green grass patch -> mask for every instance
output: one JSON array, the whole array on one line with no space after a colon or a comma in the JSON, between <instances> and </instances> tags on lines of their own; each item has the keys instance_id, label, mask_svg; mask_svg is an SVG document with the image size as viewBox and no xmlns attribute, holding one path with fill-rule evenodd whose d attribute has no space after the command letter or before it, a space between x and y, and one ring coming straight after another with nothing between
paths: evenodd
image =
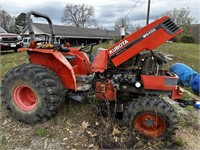
<instances>
[{"instance_id":1,"label":"green grass patch","mask_svg":"<svg viewBox=\"0 0 200 150\"><path fill-rule=\"evenodd\" d=\"M184 100L188 100L193 99L187 92L184 92L183 97Z\"/></svg>"},{"instance_id":2,"label":"green grass patch","mask_svg":"<svg viewBox=\"0 0 200 150\"><path fill-rule=\"evenodd\" d=\"M40 137L45 137L49 135L49 133L46 129L42 128L39 128L35 130L35 135L42 136Z\"/></svg>"},{"instance_id":3,"label":"green grass patch","mask_svg":"<svg viewBox=\"0 0 200 150\"><path fill-rule=\"evenodd\" d=\"M168 62L166 66L168 69L174 63L178 62L183 63L189 66L195 70L195 71L200 72L200 58L199 60L200 54L200 46L199 44L195 44L177 43L165 43L158 47L157 49L162 52L169 54L173 54L174 55L173 60Z\"/></svg>"},{"instance_id":4,"label":"green grass patch","mask_svg":"<svg viewBox=\"0 0 200 150\"><path fill-rule=\"evenodd\" d=\"M0 135L0 149L4 150L2 149L8 149L8 145L9 143L5 136L4 135Z\"/></svg>"},{"instance_id":5,"label":"green grass patch","mask_svg":"<svg viewBox=\"0 0 200 150\"><path fill-rule=\"evenodd\" d=\"M94 46L93 51L94 52L96 52L98 48L102 48L106 49L110 48L113 44L114 43L109 43L105 42L107 43L102 43L98 45Z\"/></svg>"},{"instance_id":6,"label":"green grass patch","mask_svg":"<svg viewBox=\"0 0 200 150\"><path fill-rule=\"evenodd\" d=\"M1 136L0 137L0 144L1 142L0 146L1 144L2 146L8 144L8 141L7 141L5 136L3 135Z\"/></svg>"},{"instance_id":7,"label":"green grass patch","mask_svg":"<svg viewBox=\"0 0 200 150\"><path fill-rule=\"evenodd\" d=\"M0 59L0 79L2 79L2 78L6 73L7 71L16 66L20 64L22 64L28 62L28 56L26 52L16 52L18 53L10 52L5 52L1 54Z\"/></svg>"},{"instance_id":8,"label":"green grass patch","mask_svg":"<svg viewBox=\"0 0 200 150\"><path fill-rule=\"evenodd\" d=\"M186 106L185 109L189 111L194 111L196 109L192 106Z\"/></svg>"},{"instance_id":9,"label":"green grass patch","mask_svg":"<svg viewBox=\"0 0 200 150\"><path fill-rule=\"evenodd\" d=\"M182 147L186 145L186 142L181 138L177 138L176 140L176 144L180 147Z\"/></svg>"}]
</instances>

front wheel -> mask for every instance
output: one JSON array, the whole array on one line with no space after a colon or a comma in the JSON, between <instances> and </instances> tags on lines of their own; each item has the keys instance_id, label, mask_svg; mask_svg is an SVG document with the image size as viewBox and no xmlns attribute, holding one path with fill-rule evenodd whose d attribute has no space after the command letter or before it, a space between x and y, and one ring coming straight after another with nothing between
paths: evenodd
<instances>
[{"instance_id":1,"label":"front wheel","mask_svg":"<svg viewBox=\"0 0 200 150\"><path fill-rule=\"evenodd\" d=\"M176 114L172 107L167 102L162 99L158 97L157 97L143 96L145 97L140 97L136 100L133 100L133 101L129 107L127 112L128 116L129 126L131 130L135 131L144 136L152 138L158 138L163 139L171 137L176 132L174 131L178 128L176 126L178 122Z\"/></svg>"},{"instance_id":2,"label":"front wheel","mask_svg":"<svg viewBox=\"0 0 200 150\"><path fill-rule=\"evenodd\" d=\"M25 123L33 123L49 119L57 113L64 100L64 89L62 84L57 76L50 70L42 66L33 64L24 64L14 68L6 74L2 82L2 101L8 110L15 118Z\"/></svg>"}]
</instances>

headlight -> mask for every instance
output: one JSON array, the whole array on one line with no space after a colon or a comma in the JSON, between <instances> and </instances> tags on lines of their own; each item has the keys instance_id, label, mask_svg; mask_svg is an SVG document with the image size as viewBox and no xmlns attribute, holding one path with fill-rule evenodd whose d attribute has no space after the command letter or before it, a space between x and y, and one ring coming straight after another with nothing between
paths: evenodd
<instances>
[{"instance_id":1,"label":"headlight","mask_svg":"<svg viewBox=\"0 0 200 150\"><path fill-rule=\"evenodd\" d=\"M22 39L21 36L17 36L17 39L20 40Z\"/></svg>"}]
</instances>

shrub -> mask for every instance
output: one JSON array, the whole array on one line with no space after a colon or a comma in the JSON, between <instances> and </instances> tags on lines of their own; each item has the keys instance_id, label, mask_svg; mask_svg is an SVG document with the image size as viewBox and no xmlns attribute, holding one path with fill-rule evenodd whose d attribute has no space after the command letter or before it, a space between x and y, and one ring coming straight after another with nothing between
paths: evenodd
<instances>
[{"instance_id":1,"label":"shrub","mask_svg":"<svg viewBox=\"0 0 200 150\"><path fill-rule=\"evenodd\" d=\"M181 42L186 43L195 43L195 38L191 35L185 35L181 38Z\"/></svg>"}]
</instances>

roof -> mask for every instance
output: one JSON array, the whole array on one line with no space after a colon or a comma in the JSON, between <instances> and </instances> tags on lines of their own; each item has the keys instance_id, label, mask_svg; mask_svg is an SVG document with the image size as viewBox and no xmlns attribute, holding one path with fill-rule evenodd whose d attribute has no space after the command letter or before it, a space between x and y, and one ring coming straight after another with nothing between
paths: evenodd
<instances>
[{"instance_id":1,"label":"roof","mask_svg":"<svg viewBox=\"0 0 200 150\"><path fill-rule=\"evenodd\" d=\"M60 37L77 38L85 38L102 39L113 39L120 36L120 35L119 31L109 30L92 29L88 28L83 28L70 26L58 25L54 25L55 35ZM33 23L33 26L36 27L36 30L41 32L41 34L50 34L50 32L49 25L47 24L37 23ZM23 33L26 34L28 33L27 30L24 30ZM37 33L38 35L38 32Z\"/></svg>"}]
</instances>

